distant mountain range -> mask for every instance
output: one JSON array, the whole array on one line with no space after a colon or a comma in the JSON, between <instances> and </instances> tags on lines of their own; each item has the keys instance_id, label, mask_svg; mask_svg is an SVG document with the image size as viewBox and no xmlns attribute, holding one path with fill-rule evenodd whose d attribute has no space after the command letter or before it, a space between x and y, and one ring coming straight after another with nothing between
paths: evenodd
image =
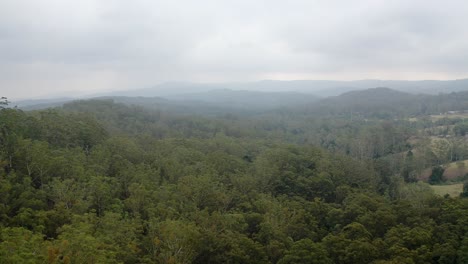
<instances>
[{"instance_id":1,"label":"distant mountain range","mask_svg":"<svg viewBox=\"0 0 468 264\"><path fill-rule=\"evenodd\" d=\"M101 98L119 98L127 102L136 100L129 97L148 97L154 99L145 99L139 98L137 101L146 105L155 101L154 97L168 100L172 103L180 106L194 105L203 105L218 108L227 108L240 109L247 108L256 110L295 105L305 104L317 101L321 98L331 97L355 91L360 91L378 87L386 87L396 91L404 92L410 94L422 94L435 95L441 93L445 94L462 91L468 91L468 78L459 80L437 81L430 80L422 81L363 80L353 81L300 80L296 81L276 81L270 80L254 82L224 83L205 84L201 83L164 83L151 88L111 92L113 93L91 95L80 99ZM11 104L27 110L58 106L79 98L59 98L57 99L49 99L18 101ZM170 103L159 100L158 105L167 105ZM402 96L408 99L412 96Z\"/></svg>"},{"instance_id":2,"label":"distant mountain range","mask_svg":"<svg viewBox=\"0 0 468 264\"><path fill-rule=\"evenodd\" d=\"M400 117L416 116L445 113L451 111L463 111L468 110L468 91L463 91L447 93L440 93L436 95L426 94L414 94L383 87L381 88L374 88L347 92L338 96L333 96L325 98L315 103L297 107L296 110L303 111L308 115L323 116L333 116L340 115L344 116L377 117L381 119Z\"/></svg>"},{"instance_id":3,"label":"distant mountain range","mask_svg":"<svg viewBox=\"0 0 468 264\"><path fill-rule=\"evenodd\" d=\"M10 102L11 106L20 108L24 110L28 110L41 109L60 106L67 102L74 101L72 100L77 100L77 98L61 97L63 98L40 99L23 100L19 101L14 101Z\"/></svg>"},{"instance_id":4,"label":"distant mountain range","mask_svg":"<svg viewBox=\"0 0 468 264\"><path fill-rule=\"evenodd\" d=\"M223 83L181 83L175 82L162 84L149 88L115 92L106 95L133 96L143 96L147 97L158 96L164 97L205 92L216 90L232 90L237 91L241 90L248 91L279 92L294 92L312 94L319 97L335 96L347 92L355 90L361 90L379 87L384 87L415 94L430 94L447 93L461 91L468 91L468 79L442 81L434 80L412 81L386 80L368 80L346 81L310 80L284 81L268 80L253 82Z\"/></svg>"},{"instance_id":5,"label":"distant mountain range","mask_svg":"<svg viewBox=\"0 0 468 264\"><path fill-rule=\"evenodd\" d=\"M168 95L164 97L122 96L102 96L90 98L84 98L78 99L112 100L119 103L142 106L147 108L164 110L182 113L216 114L228 112L244 113L261 112L267 110L285 107L292 107L298 105L309 104L320 99L314 95L294 92L269 92L247 91L236 91L224 89L225 90L214 90L206 92L192 93L173 95ZM73 100L65 97L63 100L42 100L36 101L32 100L13 103L23 110L34 110L60 106Z\"/></svg>"}]
</instances>

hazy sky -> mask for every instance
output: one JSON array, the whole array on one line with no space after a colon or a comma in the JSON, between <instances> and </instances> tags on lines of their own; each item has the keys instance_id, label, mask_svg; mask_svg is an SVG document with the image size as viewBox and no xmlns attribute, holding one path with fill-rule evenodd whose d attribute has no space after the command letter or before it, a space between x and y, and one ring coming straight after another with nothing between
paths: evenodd
<instances>
[{"instance_id":1,"label":"hazy sky","mask_svg":"<svg viewBox=\"0 0 468 264\"><path fill-rule=\"evenodd\" d=\"M86 94L102 91L148 87L166 81L193 81L200 82L249 81L265 79L335 79L340 80L363 79L447 79L468 77L468 1L438 0L374 0L336 1L290 0L286 1L266 0L207 1L149 0L0 0L0 95L12 98L49 95Z\"/></svg>"}]
</instances>

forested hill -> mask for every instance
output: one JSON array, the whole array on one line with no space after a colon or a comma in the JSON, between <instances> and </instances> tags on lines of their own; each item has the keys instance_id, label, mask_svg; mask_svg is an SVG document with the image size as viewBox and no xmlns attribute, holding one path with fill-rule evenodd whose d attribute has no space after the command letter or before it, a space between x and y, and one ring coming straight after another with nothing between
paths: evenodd
<instances>
[{"instance_id":1,"label":"forested hill","mask_svg":"<svg viewBox=\"0 0 468 264\"><path fill-rule=\"evenodd\" d=\"M241 90L233 90L225 89L223 90L214 90L202 93L191 93L168 96L166 98L185 103L194 101L212 104L219 107L229 108L260 109L269 109L292 106L314 102L319 100L320 98L311 94L294 92L264 92Z\"/></svg>"},{"instance_id":2,"label":"forested hill","mask_svg":"<svg viewBox=\"0 0 468 264\"><path fill-rule=\"evenodd\" d=\"M288 107L286 108L294 107L298 105L309 104L320 100L316 96L309 94L293 92L267 92L245 91L231 90L226 89L222 90L213 90L205 92L193 93L184 93L162 96L152 97L130 96L107 96L90 98L96 100L111 100L129 105L136 105L151 109L168 111L181 114L188 113L207 115L226 114L224 113L234 112L238 114L249 114L265 112L274 109ZM36 110L60 106L73 100L67 98L66 99L21 101L14 104L25 110Z\"/></svg>"},{"instance_id":3,"label":"forested hill","mask_svg":"<svg viewBox=\"0 0 468 264\"><path fill-rule=\"evenodd\" d=\"M468 263L468 198L468 185L460 197L436 196L428 184L415 178L418 172L434 165L435 172L443 170L443 162L453 162L468 156L463 134L466 123L462 120L442 121L444 132L453 136L438 140L450 142L451 148L431 148L432 128L438 124L426 119L411 122L392 116L367 120L359 117L351 120L330 113L326 117L298 114L297 110L285 109L250 115L225 114L213 116L175 112L170 110L131 105L106 99L75 101L58 108L32 111L9 108L4 100L0 102L0 263L319 263L332 264L371 263L378 264L401 263ZM370 93L376 101L380 95L399 97L407 96L387 89L377 89L328 100L344 100L342 104ZM437 105L445 105L459 97L460 107L464 105L463 96L443 95Z\"/></svg>"},{"instance_id":4,"label":"forested hill","mask_svg":"<svg viewBox=\"0 0 468 264\"><path fill-rule=\"evenodd\" d=\"M215 90L207 92L179 94L165 97L123 97L118 96L93 98L93 100L110 100L128 105L140 106L149 109L180 114L195 114L205 116L216 116L230 114L249 116L262 114L287 112L285 113L305 114L310 116L321 117L331 116L377 118L401 118L444 113L450 111L461 111L468 110L468 92L454 92L446 94L442 93L437 95L417 94L406 93L388 88L373 88L369 89L347 92L338 96L333 96L321 99L309 94L289 92L265 92L222 90ZM61 102L56 100L49 103L45 100L36 105L32 100L19 105L21 109L29 110L60 106L70 101L70 99Z\"/></svg>"},{"instance_id":5,"label":"forested hill","mask_svg":"<svg viewBox=\"0 0 468 264\"><path fill-rule=\"evenodd\" d=\"M388 118L398 116L416 114L426 114L421 112L422 105L436 96L424 95L416 95L402 92L386 88L373 88L370 89L348 92L338 96L329 97L322 100L316 104L311 104L305 108L307 112L318 115L351 115L369 117Z\"/></svg>"},{"instance_id":6,"label":"forested hill","mask_svg":"<svg viewBox=\"0 0 468 264\"><path fill-rule=\"evenodd\" d=\"M417 94L407 93L382 87L348 92L340 95L320 99L311 95L298 93L280 92L276 93L245 91L217 90L204 93L183 94L171 96L167 98L156 97L152 98L140 97L107 97L95 99L110 99L116 102L180 114L195 114L212 116L228 114L236 114L246 116L250 116L258 114L266 114L277 111L289 113L294 112L303 112L314 117L339 116L377 118L387 119L392 118L403 118L413 116L420 116L444 113L450 111L461 111L468 110L468 92L455 92L447 94L442 93L437 95Z\"/></svg>"},{"instance_id":7,"label":"forested hill","mask_svg":"<svg viewBox=\"0 0 468 264\"><path fill-rule=\"evenodd\" d=\"M97 99L109 99L129 105L136 105L151 109L168 111L173 113L186 114L215 115L233 113L244 115L258 114L275 109L282 108L292 108L301 105L314 103L320 99L313 95L291 92L266 92L244 91L222 90L214 90L210 92L181 94L163 97L114 97L94 98Z\"/></svg>"},{"instance_id":8,"label":"forested hill","mask_svg":"<svg viewBox=\"0 0 468 264\"><path fill-rule=\"evenodd\" d=\"M433 95L417 94L411 94L387 88L372 88L370 89L348 92L338 96L329 97L305 106L299 106L298 109L312 115L319 116L347 116L351 118L353 116L370 118L370 117L386 119L393 118L400 118L412 116L420 116L444 113L450 111L461 111L468 110L468 92L463 92Z\"/></svg>"}]
</instances>

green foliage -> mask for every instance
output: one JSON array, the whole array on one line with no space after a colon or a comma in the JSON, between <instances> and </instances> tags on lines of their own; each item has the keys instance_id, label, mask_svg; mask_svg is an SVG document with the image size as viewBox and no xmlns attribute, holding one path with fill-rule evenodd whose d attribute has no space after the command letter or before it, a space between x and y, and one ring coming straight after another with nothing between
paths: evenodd
<instances>
[{"instance_id":1,"label":"green foliage","mask_svg":"<svg viewBox=\"0 0 468 264\"><path fill-rule=\"evenodd\" d=\"M465 136L467 134L468 130L468 123L462 122L464 123L458 123L454 126L453 130L455 134L461 136Z\"/></svg>"},{"instance_id":2,"label":"green foliage","mask_svg":"<svg viewBox=\"0 0 468 264\"><path fill-rule=\"evenodd\" d=\"M288 250L284 257L277 264L294 264L309 263L326 264L330 264L334 262L329 258L328 253L324 246L322 244L316 243L309 239L303 239L294 243L290 250Z\"/></svg>"},{"instance_id":3,"label":"green foliage","mask_svg":"<svg viewBox=\"0 0 468 264\"><path fill-rule=\"evenodd\" d=\"M6 97L0 97L0 110L7 108L9 103L10 103L7 99Z\"/></svg>"},{"instance_id":4,"label":"green foliage","mask_svg":"<svg viewBox=\"0 0 468 264\"><path fill-rule=\"evenodd\" d=\"M437 167L433 167L432 170L431 174L429 177L429 183L432 184L436 184L440 183L444 180L443 178L444 168L440 166L435 166Z\"/></svg>"},{"instance_id":5,"label":"green foliage","mask_svg":"<svg viewBox=\"0 0 468 264\"><path fill-rule=\"evenodd\" d=\"M18 227L13 228L5 228L0 231L0 258L3 263L44 263L46 259L46 244L43 240L42 235L32 232L24 228Z\"/></svg>"},{"instance_id":6,"label":"green foliage","mask_svg":"<svg viewBox=\"0 0 468 264\"><path fill-rule=\"evenodd\" d=\"M13 263L347 263L464 263L466 259L468 215L467 199L436 197L427 183L415 182L418 169L438 164L441 160L431 149L413 146L408 140L429 124L422 122L415 125L391 117L405 114L392 106L370 113L369 117L386 118L365 120L356 116L351 120L340 111L327 117L312 117L288 110L253 116L224 115L216 117L179 115L106 101L93 100L71 103L62 108L31 112L7 108L0 110L0 262ZM434 183L442 179L443 169L434 168Z\"/></svg>"},{"instance_id":7,"label":"green foliage","mask_svg":"<svg viewBox=\"0 0 468 264\"><path fill-rule=\"evenodd\" d=\"M463 186L463 190L461 194L459 195L462 197L466 197L464 198L468 197L468 182L464 182Z\"/></svg>"}]
</instances>

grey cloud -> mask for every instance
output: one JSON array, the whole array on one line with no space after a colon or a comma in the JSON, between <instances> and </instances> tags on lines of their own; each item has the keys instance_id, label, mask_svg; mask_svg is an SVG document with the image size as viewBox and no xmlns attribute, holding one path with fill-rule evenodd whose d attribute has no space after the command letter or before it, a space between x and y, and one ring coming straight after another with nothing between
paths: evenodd
<instances>
[{"instance_id":1,"label":"grey cloud","mask_svg":"<svg viewBox=\"0 0 468 264\"><path fill-rule=\"evenodd\" d=\"M297 52L322 54L324 60L331 61L331 66L343 64L347 67L354 65L361 68L365 71L367 67L389 67L389 69L400 67L417 67L428 66L421 63L435 62L444 57L450 61L452 56L461 57L466 53L466 48L460 47L443 54L439 50L450 46L451 41L466 42L464 23L467 19L464 11L468 11L468 5L461 2L454 4L439 1L431 5L431 1L392 1L393 4L385 4L381 1L368 1L344 13L336 13L337 17L325 17L323 23L305 26L292 26L295 30L287 32L282 38L287 39L293 50ZM337 18L342 23L333 23ZM432 66L438 68L438 62Z\"/></svg>"},{"instance_id":2,"label":"grey cloud","mask_svg":"<svg viewBox=\"0 0 468 264\"><path fill-rule=\"evenodd\" d=\"M388 79L409 78L461 78L468 69L468 38L464 28L468 21L468 5L463 1L406 1L402 0L318 1L293 0L289 1L243 0L236 1L102 0L46 0L40 1L6 0L0 2L0 93L8 92L7 96L42 95L67 91L85 92L114 89L126 89L152 85L166 81L246 81L266 78L343 79L384 78Z\"/></svg>"}]
</instances>

